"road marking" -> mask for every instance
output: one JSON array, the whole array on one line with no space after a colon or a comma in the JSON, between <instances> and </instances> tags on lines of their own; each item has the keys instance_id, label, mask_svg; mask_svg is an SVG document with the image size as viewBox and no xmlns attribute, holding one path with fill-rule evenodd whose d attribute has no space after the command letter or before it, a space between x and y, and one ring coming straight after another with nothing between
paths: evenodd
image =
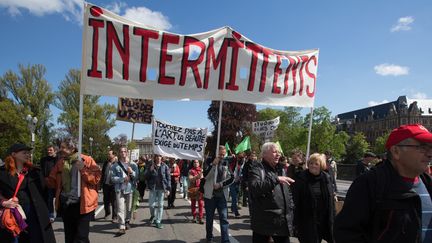
<instances>
[{"instance_id":1,"label":"road marking","mask_svg":"<svg viewBox=\"0 0 432 243\"><path fill-rule=\"evenodd\" d=\"M220 229L220 225L214 220L213 221L213 228L217 230L220 234L221 233ZM229 238L231 243L239 243L239 241L238 241L230 234L229 233ZM188 199L183 198L185 199L185 200L189 202L190 205L191 203L191 202L188 197ZM182 195L184 194L180 193L178 194Z\"/></svg>"},{"instance_id":2,"label":"road marking","mask_svg":"<svg viewBox=\"0 0 432 243\"><path fill-rule=\"evenodd\" d=\"M96 210L95 215L95 217L102 211L103 207L103 205L102 205Z\"/></svg>"}]
</instances>

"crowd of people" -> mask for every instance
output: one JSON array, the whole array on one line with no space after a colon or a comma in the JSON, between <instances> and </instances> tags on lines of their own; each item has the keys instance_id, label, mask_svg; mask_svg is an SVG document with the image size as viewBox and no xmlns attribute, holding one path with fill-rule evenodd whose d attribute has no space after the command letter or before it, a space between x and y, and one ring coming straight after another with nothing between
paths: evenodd
<instances>
[{"instance_id":1,"label":"crowd of people","mask_svg":"<svg viewBox=\"0 0 432 243\"><path fill-rule=\"evenodd\" d=\"M122 147L117 151L109 150L101 168L90 156L79 154L76 143L70 138L60 141L58 146L47 147L47 156L42 158L38 167L29 162L32 148L24 144L14 144L8 149L8 154L0 168L0 212L12 216L8 222L2 217L0 236L1 242L55 242L52 226L56 216L62 218L66 243L89 242L89 231L98 203L98 190L102 189L105 218L118 225L117 237L126 234L136 213L137 207L148 190L149 223L159 229L163 228L164 210L175 208L176 194L191 201L190 212L193 223L205 224L205 237L207 242L214 242L213 223L216 210L218 214L222 242L229 242L228 203L234 217L240 217L239 206L248 207L252 232L252 242L290 242L290 237L297 237L300 242L381 242L432 242L432 180L427 171L428 165L432 160L432 134L419 124L402 126L392 131L386 144L388 158L373 167L369 166L372 153L367 153L357 167L358 176L349 189L341 212L337 216L335 211L337 166L329 151L311 154L307 160L301 150L293 149L288 157L282 156L277 144L270 142L262 144L259 159L253 150L235 154L227 154L225 146L219 146L217 154L202 161L167 158L157 154L151 156L141 156L138 161L131 161L127 147Z\"/></svg>"}]
</instances>

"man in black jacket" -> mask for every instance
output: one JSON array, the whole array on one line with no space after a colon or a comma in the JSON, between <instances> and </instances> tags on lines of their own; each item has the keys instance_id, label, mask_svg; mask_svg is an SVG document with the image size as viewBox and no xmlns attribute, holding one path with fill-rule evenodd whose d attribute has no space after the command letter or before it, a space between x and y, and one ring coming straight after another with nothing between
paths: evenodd
<instances>
[{"instance_id":1,"label":"man in black jacket","mask_svg":"<svg viewBox=\"0 0 432 243\"><path fill-rule=\"evenodd\" d=\"M289 177L281 176L281 171L277 171L277 165L279 160L280 154L275 143L268 142L263 145L261 150L262 156L262 162L250 168L248 185L251 198L251 226L253 233L253 242L259 243L262 242L268 242L271 237L275 243L283 243L290 242L289 237L293 235L292 221L293 219L293 210L294 206L291 192L288 186L295 181Z\"/></svg>"},{"instance_id":2,"label":"man in black jacket","mask_svg":"<svg viewBox=\"0 0 432 243\"><path fill-rule=\"evenodd\" d=\"M57 160L56 151L56 150L55 146L51 145L50 144L47 148L47 156L41 158L40 163L41 170L44 177L46 179L49 175L51 170L54 166ZM54 222L54 206L53 201L55 194L55 189L53 189L49 188L48 190L47 188L46 199L47 205L49 212L49 217L51 222Z\"/></svg>"},{"instance_id":3,"label":"man in black jacket","mask_svg":"<svg viewBox=\"0 0 432 243\"><path fill-rule=\"evenodd\" d=\"M103 164L102 171L102 176L100 181L102 185L103 195L103 199L105 215L104 218L108 220L111 213L111 207L112 209L112 223L116 223L118 219L117 216L117 210L116 197L115 192L114 185L111 181L111 168L112 164L116 162L117 158L115 153L111 148L109 151L108 149L108 154L107 161Z\"/></svg>"},{"instance_id":4,"label":"man in black jacket","mask_svg":"<svg viewBox=\"0 0 432 243\"><path fill-rule=\"evenodd\" d=\"M412 125L405 125L393 130L389 136L385 146L388 152L388 159L368 172L362 175L355 180L347 193L343 209L335 219L334 232L335 239L337 243L352 242L432 242L432 182L430 176L425 173L429 163L432 159L432 134L425 128L417 123Z\"/></svg>"}]
</instances>

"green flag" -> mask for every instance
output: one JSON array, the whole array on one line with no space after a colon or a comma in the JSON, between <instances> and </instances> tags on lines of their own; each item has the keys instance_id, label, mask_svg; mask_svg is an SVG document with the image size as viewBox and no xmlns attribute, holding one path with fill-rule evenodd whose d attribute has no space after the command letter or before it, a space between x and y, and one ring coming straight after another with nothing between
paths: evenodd
<instances>
[{"instance_id":1,"label":"green flag","mask_svg":"<svg viewBox=\"0 0 432 243\"><path fill-rule=\"evenodd\" d=\"M250 138L249 136L246 136L240 144L238 144L238 145L235 149L235 153L237 154L241 152L245 151L249 149L251 149Z\"/></svg>"},{"instance_id":2,"label":"green flag","mask_svg":"<svg viewBox=\"0 0 432 243\"><path fill-rule=\"evenodd\" d=\"M228 142L226 142L225 145L226 151L226 155L224 156L229 156L227 155L232 153L231 152Z\"/></svg>"},{"instance_id":3,"label":"green flag","mask_svg":"<svg viewBox=\"0 0 432 243\"><path fill-rule=\"evenodd\" d=\"M282 148L278 140L275 144L276 144L277 148L280 152L283 156L284 154Z\"/></svg>"}]
</instances>

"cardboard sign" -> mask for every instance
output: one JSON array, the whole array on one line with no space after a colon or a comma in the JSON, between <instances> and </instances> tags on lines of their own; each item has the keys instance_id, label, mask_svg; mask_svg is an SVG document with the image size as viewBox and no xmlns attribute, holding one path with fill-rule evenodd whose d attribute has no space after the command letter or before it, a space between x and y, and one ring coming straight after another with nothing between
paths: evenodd
<instances>
[{"instance_id":1,"label":"cardboard sign","mask_svg":"<svg viewBox=\"0 0 432 243\"><path fill-rule=\"evenodd\" d=\"M123 98L121 96L118 100L117 120L126 121L136 123L152 124L151 123L153 108L153 100L138 99L128 98Z\"/></svg>"}]
</instances>

